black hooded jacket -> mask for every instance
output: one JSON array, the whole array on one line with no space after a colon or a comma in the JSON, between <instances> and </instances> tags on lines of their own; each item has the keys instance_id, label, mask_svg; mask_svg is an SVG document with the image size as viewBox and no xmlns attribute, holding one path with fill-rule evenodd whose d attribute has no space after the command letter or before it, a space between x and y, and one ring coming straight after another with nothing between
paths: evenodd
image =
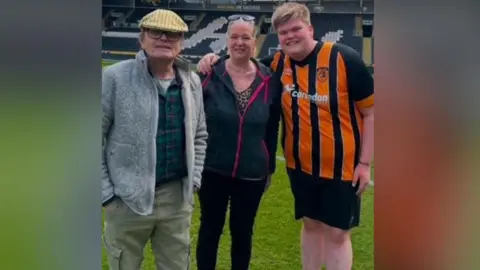
<instances>
[{"instance_id":1,"label":"black hooded jacket","mask_svg":"<svg viewBox=\"0 0 480 270\"><path fill-rule=\"evenodd\" d=\"M252 86L254 90L243 116L238 108L234 86L225 68L225 61L228 57L222 57L212 68L212 72L202 78L204 95L204 103L208 136L206 155L204 169L237 178L254 179L261 179L275 172L277 142L281 109L280 101L281 87L273 83L271 78L272 74L269 68L252 58L257 67L257 75Z\"/></svg>"}]
</instances>

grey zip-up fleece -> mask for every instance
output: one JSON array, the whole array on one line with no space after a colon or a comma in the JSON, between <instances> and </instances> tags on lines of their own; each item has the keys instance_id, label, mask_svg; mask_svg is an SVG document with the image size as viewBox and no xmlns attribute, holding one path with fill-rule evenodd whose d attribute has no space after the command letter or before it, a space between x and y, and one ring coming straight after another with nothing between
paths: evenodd
<instances>
[{"instance_id":1,"label":"grey zip-up fleece","mask_svg":"<svg viewBox=\"0 0 480 270\"><path fill-rule=\"evenodd\" d=\"M144 52L140 51L134 59L119 62L104 69L102 79L102 106L103 112L102 137L102 204L116 195L136 213L140 215L148 215L152 213L155 193L156 137L159 105L157 88L152 77L148 72L147 59ZM179 57L175 62L178 72L182 81L182 99L184 103L185 117L184 122L185 126L186 160L188 175L183 181L183 193L190 203L194 202L193 193L194 185L200 187L206 148L207 134L203 104L202 87L199 77L194 72L189 70L188 64Z\"/></svg>"}]
</instances>

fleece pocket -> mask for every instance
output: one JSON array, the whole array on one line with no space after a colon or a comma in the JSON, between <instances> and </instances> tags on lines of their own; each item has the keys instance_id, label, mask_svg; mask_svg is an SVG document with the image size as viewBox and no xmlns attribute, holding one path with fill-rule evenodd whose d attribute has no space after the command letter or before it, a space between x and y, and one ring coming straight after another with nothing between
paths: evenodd
<instances>
[{"instance_id":1,"label":"fleece pocket","mask_svg":"<svg viewBox=\"0 0 480 270\"><path fill-rule=\"evenodd\" d=\"M138 163L139 156L136 149L134 145L130 144L122 143L114 141L111 141L108 153L109 153L109 162L110 168L131 168L134 164Z\"/></svg>"}]
</instances>

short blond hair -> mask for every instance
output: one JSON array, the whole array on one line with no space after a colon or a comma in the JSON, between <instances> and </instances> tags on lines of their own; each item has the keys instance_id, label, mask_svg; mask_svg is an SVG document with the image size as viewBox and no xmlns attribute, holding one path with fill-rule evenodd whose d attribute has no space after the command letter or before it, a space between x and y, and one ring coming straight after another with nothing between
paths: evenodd
<instances>
[{"instance_id":1,"label":"short blond hair","mask_svg":"<svg viewBox=\"0 0 480 270\"><path fill-rule=\"evenodd\" d=\"M311 23L310 18L310 12L307 6L303 4L292 2L287 2L277 7L275 11L272 16L272 24L275 30L277 30L279 26L287 22L291 19L299 19L308 25L312 24Z\"/></svg>"}]
</instances>

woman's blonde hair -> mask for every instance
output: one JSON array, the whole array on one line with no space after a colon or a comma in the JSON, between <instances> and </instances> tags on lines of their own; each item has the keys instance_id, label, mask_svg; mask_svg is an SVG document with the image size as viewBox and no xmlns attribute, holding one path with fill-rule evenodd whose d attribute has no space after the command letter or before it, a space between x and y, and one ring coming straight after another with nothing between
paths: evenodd
<instances>
[{"instance_id":1,"label":"woman's blonde hair","mask_svg":"<svg viewBox=\"0 0 480 270\"><path fill-rule=\"evenodd\" d=\"M276 32L279 26L287 22L292 19L299 19L308 25L312 24L311 23L310 18L310 12L307 6L303 4L291 2L283 4L276 8L276 9L272 16L272 24Z\"/></svg>"},{"instance_id":2,"label":"woman's blonde hair","mask_svg":"<svg viewBox=\"0 0 480 270\"><path fill-rule=\"evenodd\" d=\"M227 37L229 36L230 30L232 26L238 24L243 23L249 25L251 25L253 29L252 33L252 37L255 38L256 38L257 30L254 21L246 21L240 18L240 19L234 21L230 21L228 24L227 29Z\"/></svg>"}]
</instances>

